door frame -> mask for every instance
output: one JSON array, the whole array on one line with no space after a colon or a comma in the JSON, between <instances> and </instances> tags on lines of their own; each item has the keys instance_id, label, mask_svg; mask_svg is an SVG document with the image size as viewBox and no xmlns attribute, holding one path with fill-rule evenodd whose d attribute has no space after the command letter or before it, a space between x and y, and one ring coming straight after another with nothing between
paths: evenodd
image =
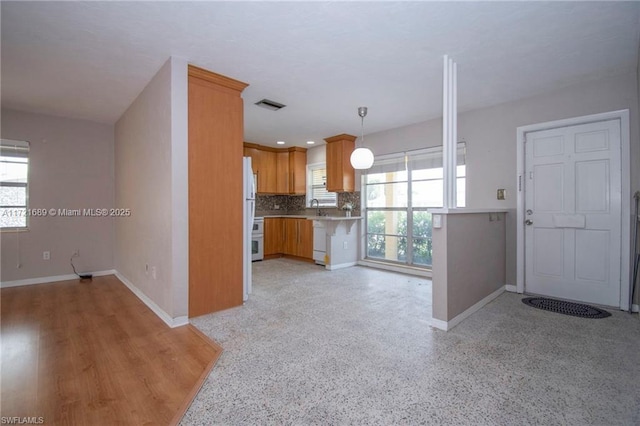
<instances>
[{"instance_id":1,"label":"door frame","mask_svg":"<svg viewBox=\"0 0 640 426\"><path fill-rule=\"evenodd\" d=\"M516 287L517 293L525 293L525 231L524 227L525 211L524 175L525 171L525 152L524 141L526 133L610 120L620 119L621 153L621 235L620 284L621 288L619 306L620 310L629 310L630 265L631 247L630 226L631 208L630 185L631 181L630 174L630 140L629 109L614 111L517 127L516 133L517 149L517 178L516 182L517 194L517 204L516 219L517 231L516 260L517 264Z\"/></svg>"}]
</instances>

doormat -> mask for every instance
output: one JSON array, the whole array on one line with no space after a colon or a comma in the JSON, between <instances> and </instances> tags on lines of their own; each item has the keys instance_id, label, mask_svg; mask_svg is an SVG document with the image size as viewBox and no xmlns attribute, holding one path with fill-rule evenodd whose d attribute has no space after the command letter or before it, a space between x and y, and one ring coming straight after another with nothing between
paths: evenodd
<instances>
[{"instance_id":1,"label":"doormat","mask_svg":"<svg viewBox=\"0 0 640 426\"><path fill-rule=\"evenodd\" d=\"M567 315L583 318L591 318L595 319L604 318L611 316L611 313L593 306L577 303L541 297L528 297L521 300L525 304L540 309Z\"/></svg>"}]
</instances>

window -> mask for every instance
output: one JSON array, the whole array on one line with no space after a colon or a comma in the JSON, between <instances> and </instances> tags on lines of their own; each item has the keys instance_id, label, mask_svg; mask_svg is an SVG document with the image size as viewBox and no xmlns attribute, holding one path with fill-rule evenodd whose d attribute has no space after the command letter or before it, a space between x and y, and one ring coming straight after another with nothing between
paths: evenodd
<instances>
[{"instance_id":1,"label":"window","mask_svg":"<svg viewBox=\"0 0 640 426\"><path fill-rule=\"evenodd\" d=\"M333 192L328 192L326 189L326 166L323 162L318 164L310 165L308 167L307 180L307 206L310 206L311 200L318 199L320 207L337 207L337 194Z\"/></svg>"},{"instance_id":2,"label":"window","mask_svg":"<svg viewBox=\"0 0 640 426\"><path fill-rule=\"evenodd\" d=\"M28 167L29 143L24 141L15 141L3 139L0 142L0 229L12 229L27 228L28 183Z\"/></svg>"},{"instance_id":3,"label":"window","mask_svg":"<svg viewBox=\"0 0 640 426\"><path fill-rule=\"evenodd\" d=\"M443 185L442 148L433 148L412 153L394 155L376 160L372 168L366 172L364 193L366 210L365 214L367 237L366 258L421 267L430 267L432 263L432 230L431 215L426 209L443 206L444 189ZM464 144L458 144L457 187L457 207L465 207L465 181L466 177Z\"/></svg>"}]
</instances>

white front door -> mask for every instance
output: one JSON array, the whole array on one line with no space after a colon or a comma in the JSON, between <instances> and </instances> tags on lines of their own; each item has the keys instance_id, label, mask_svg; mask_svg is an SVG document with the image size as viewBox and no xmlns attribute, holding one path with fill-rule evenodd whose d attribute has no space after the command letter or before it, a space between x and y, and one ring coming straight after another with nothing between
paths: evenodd
<instances>
[{"instance_id":1,"label":"white front door","mask_svg":"<svg viewBox=\"0 0 640 426\"><path fill-rule=\"evenodd\" d=\"M620 120L612 120L527 133L525 141L525 277L525 292L611 306L620 306L621 214L621 195Z\"/></svg>"}]
</instances>

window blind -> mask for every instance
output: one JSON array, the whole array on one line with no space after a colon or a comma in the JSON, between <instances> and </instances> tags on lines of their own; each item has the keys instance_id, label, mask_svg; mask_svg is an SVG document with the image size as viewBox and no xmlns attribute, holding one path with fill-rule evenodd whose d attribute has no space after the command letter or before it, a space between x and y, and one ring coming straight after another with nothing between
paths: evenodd
<instances>
[{"instance_id":1,"label":"window blind","mask_svg":"<svg viewBox=\"0 0 640 426\"><path fill-rule=\"evenodd\" d=\"M5 139L0 139L0 157L23 158L28 158L29 150L29 142L23 141L17 141Z\"/></svg>"},{"instance_id":2,"label":"window blind","mask_svg":"<svg viewBox=\"0 0 640 426\"><path fill-rule=\"evenodd\" d=\"M310 170L311 180L310 184L311 195L310 193L309 203L313 199L318 199L320 206L336 206L337 200L336 193L328 192L326 188L326 168L316 168Z\"/></svg>"},{"instance_id":3,"label":"window blind","mask_svg":"<svg viewBox=\"0 0 640 426\"><path fill-rule=\"evenodd\" d=\"M409 155L409 160L412 170L420 170L438 168L443 168L443 151L441 146L412 154ZM465 154L466 144L463 142L457 144L457 165L465 165Z\"/></svg>"},{"instance_id":4,"label":"window blind","mask_svg":"<svg viewBox=\"0 0 640 426\"><path fill-rule=\"evenodd\" d=\"M442 147L436 147L423 150L408 152L375 160L373 166L362 173L368 174L374 174L395 172L406 170L410 164L412 170L420 170L438 168L443 168L443 152ZM461 142L457 144L457 165L464 165L466 153L466 142Z\"/></svg>"},{"instance_id":5,"label":"window blind","mask_svg":"<svg viewBox=\"0 0 640 426\"><path fill-rule=\"evenodd\" d=\"M395 156L390 158L376 159L372 167L364 172L367 174L371 174L390 173L395 172L402 171L406 170L406 157L404 154L400 156Z\"/></svg>"},{"instance_id":6,"label":"window blind","mask_svg":"<svg viewBox=\"0 0 640 426\"><path fill-rule=\"evenodd\" d=\"M27 197L29 158L29 143L25 141L16 141L4 139L0 139L0 213L0 228L23 228L27 226L27 216L26 212L28 196Z\"/></svg>"}]
</instances>

